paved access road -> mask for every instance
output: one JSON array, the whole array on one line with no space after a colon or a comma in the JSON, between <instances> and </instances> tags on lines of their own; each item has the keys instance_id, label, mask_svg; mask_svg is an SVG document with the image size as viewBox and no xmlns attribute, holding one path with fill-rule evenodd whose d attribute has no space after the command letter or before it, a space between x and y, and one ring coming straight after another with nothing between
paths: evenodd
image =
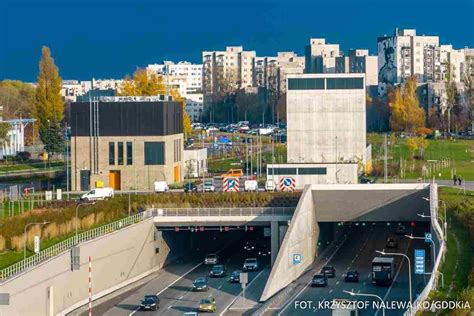
<instances>
[{"instance_id":1,"label":"paved access road","mask_svg":"<svg viewBox=\"0 0 474 316\"><path fill-rule=\"evenodd\" d=\"M325 302L330 302L334 299L348 299L368 302L369 307L359 311L361 315L381 315L380 311L372 309L372 298L353 297L343 292L343 290L352 291L358 293L366 293L378 295L386 301L408 301L409 297L408 274L408 266L406 260L402 262L401 257L396 257L397 271L396 280L392 286L388 287L372 285L370 276L372 259L377 255L376 250L383 250L386 245L386 241L389 236L395 235L392 228L388 227L384 224L361 226L353 227L345 241L332 258L318 265L310 272L302 276L298 281L305 285L285 303L267 310L266 314L283 315L332 315L332 311ZM430 271L430 246L422 240L410 240L402 235L397 237L399 241L397 249L385 249L386 252L399 252L408 254L413 263L413 257L414 249L425 249L428 262L427 271ZM311 278L324 264L335 266L336 272L336 278L330 278L327 287L313 288L308 285ZM357 283L345 283L341 275L348 270L358 270L361 280ZM425 277L412 275L413 289L413 299L423 289L425 282ZM387 310L385 315L402 315L405 310ZM421 237L426 229L420 228L415 228L413 234ZM313 308L302 308L301 301L311 302ZM408 229L409 234L412 229Z\"/></svg>"}]
</instances>

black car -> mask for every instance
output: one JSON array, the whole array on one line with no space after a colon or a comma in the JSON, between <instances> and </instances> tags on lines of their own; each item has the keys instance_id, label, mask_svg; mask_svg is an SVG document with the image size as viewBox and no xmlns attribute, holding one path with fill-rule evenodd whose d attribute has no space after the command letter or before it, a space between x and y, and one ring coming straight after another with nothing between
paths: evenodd
<instances>
[{"instance_id":1,"label":"black car","mask_svg":"<svg viewBox=\"0 0 474 316\"><path fill-rule=\"evenodd\" d=\"M154 310L154 311L158 310L159 306L159 299L157 295L145 295L141 302L140 307L143 310Z\"/></svg>"},{"instance_id":2,"label":"black car","mask_svg":"<svg viewBox=\"0 0 474 316\"><path fill-rule=\"evenodd\" d=\"M193 282L193 286L192 290L195 291L208 291L208 281L206 277L199 277Z\"/></svg>"},{"instance_id":3,"label":"black car","mask_svg":"<svg viewBox=\"0 0 474 316\"><path fill-rule=\"evenodd\" d=\"M359 273L356 271L349 271L343 275L345 283L346 282L359 282Z\"/></svg>"},{"instance_id":4,"label":"black car","mask_svg":"<svg viewBox=\"0 0 474 316\"><path fill-rule=\"evenodd\" d=\"M387 239L386 248L397 248L398 243L397 239L393 237L390 237Z\"/></svg>"},{"instance_id":5,"label":"black car","mask_svg":"<svg viewBox=\"0 0 474 316\"><path fill-rule=\"evenodd\" d=\"M335 277L336 271L334 267L332 266L327 266L323 267L320 273L325 275L330 278L331 278Z\"/></svg>"},{"instance_id":6,"label":"black car","mask_svg":"<svg viewBox=\"0 0 474 316\"><path fill-rule=\"evenodd\" d=\"M245 242L244 246L244 250L248 251L252 251L254 250L256 245L255 241L251 240L249 240Z\"/></svg>"},{"instance_id":7,"label":"black car","mask_svg":"<svg viewBox=\"0 0 474 316\"><path fill-rule=\"evenodd\" d=\"M237 271L233 271L229 279L227 280L231 283L239 283L240 281L240 275L241 271L239 270L235 270Z\"/></svg>"},{"instance_id":8,"label":"black car","mask_svg":"<svg viewBox=\"0 0 474 316\"><path fill-rule=\"evenodd\" d=\"M224 266L225 265L214 265L211 269L209 276L212 277L222 277L226 275L226 270Z\"/></svg>"},{"instance_id":9,"label":"black car","mask_svg":"<svg viewBox=\"0 0 474 316\"><path fill-rule=\"evenodd\" d=\"M311 283L311 286L314 287L324 287L328 285L328 279L326 275L321 273L313 276Z\"/></svg>"},{"instance_id":10,"label":"black car","mask_svg":"<svg viewBox=\"0 0 474 316\"><path fill-rule=\"evenodd\" d=\"M197 192L198 190L198 189L195 183L189 182L191 183L186 183L184 187L184 192L186 193L193 192Z\"/></svg>"}]
</instances>

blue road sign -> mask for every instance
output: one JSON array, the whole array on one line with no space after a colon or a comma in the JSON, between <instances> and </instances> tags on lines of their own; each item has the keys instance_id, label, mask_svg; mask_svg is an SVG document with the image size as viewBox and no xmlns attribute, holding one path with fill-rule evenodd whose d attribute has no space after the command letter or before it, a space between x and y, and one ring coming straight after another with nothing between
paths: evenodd
<instances>
[{"instance_id":1,"label":"blue road sign","mask_svg":"<svg viewBox=\"0 0 474 316\"><path fill-rule=\"evenodd\" d=\"M425 242L430 243L432 240L432 234L430 233L425 233Z\"/></svg>"},{"instance_id":2,"label":"blue road sign","mask_svg":"<svg viewBox=\"0 0 474 316\"><path fill-rule=\"evenodd\" d=\"M425 250L423 249L415 249L415 274L425 274Z\"/></svg>"},{"instance_id":3,"label":"blue road sign","mask_svg":"<svg viewBox=\"0 0 474 316\"><path fill-rule=\"evenodd\" d=\"M289 178L285 178L284 180L284 184L287 188L288 187L291 185L291 179Z\"/></svg>"},{"instance_id":4,"label":"blue road sign","mask_svg":"<svg viewBox=\"0 0 474 316\"><path fill-rule=\"evenodd\" d=\"M234 187L236 183L235 184L235 179L231 178L228 180L228 186L229 188L233 188Z\"/></svg>"},{"instance_id":5,"label":"blue road sign","mask_svg":"<svg viewBox=\"0 0 474 316\"><path fill-rule=\"evenodd\" d=\"M301 254L293 254L293 264L296 265L301 263L302 256L301 255Z\"/></svg>"}]
</instances>

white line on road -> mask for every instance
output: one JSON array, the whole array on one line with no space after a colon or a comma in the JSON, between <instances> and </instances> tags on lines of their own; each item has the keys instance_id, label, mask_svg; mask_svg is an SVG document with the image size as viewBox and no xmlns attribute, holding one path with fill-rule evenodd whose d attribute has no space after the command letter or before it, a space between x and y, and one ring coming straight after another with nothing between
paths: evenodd
<instances>
[{"instance_id":1,"label":"white line on road","mask_svg":"<svg viewBox=\"0 0 474 316\"><path fill-rule=\"evenodd\" d=\"M223 316L226 311L230 308L232 304L234 304L237 299L242 296L243 291L239 291L241 292L232 300L230 304L228 304L225 308L219 315L219 316ZM266 267L265 269L261 269L263 270L257 274L247 285L247 292L248 290L248 289L261 274L266 271Z\"/></svg>"},{"instance_id":2,"label":"white line on road","mask_svg":"<svg viewBox=\"0 0 474 316\"><path fill-rule=\"evenodd\" d=\"M203 264L203 262L201 262L186 272L170 284L155 295L159 295L162 293L170 287L179 281L187 275ZM133 311L128 315L131 316L137 312L140 308L139 306L138 308ZM168 307L169 310L172 306L172 305Z\"/></svg>"}]
</instances>

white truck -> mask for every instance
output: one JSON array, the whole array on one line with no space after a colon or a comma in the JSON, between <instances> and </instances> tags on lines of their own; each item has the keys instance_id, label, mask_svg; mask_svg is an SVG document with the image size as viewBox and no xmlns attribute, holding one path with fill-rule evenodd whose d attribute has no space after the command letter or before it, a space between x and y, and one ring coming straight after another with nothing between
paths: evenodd
<instances>
[{"instance_id":1,"label":"white truck","mask_svg":"<svg viewBox=\"0 0 474 316\"><path fill-rule=\"evenodd\" d=\"M257 192L258 190L258 184L256 180L246 180L244 183L244 191L246 192L253 191Z\"/></svg>"},{"instance_id":2,"label":"white truck","mask_svg":"<svg viewBox=\"0 0 474 316\"><path fill-rule=\"evenodd\" d=\"M82 195L80 199L82 200L89 201L103 200L111 198L113 198L114 194L114 189L112 188L96 188Z\"/></svg>"},{"instance_id":3,"label":"white truck","mask_svg":"<svg viewBox=\"0 0 474 316\"><path fill-rule=\"evenodd\" d=\"M270 192L268 191L272 192L276 191L276 189L274 181L272 179L268 179L267 181L266 179L265 187L265 191Z\"/></svg>"},{"instance_id":4,"label":"white truck","mask_svg":"<svg viewBox=\"0 0 474 316\"><path fill-rule=\"evenodd\" d=\"M164 193L169 191L169 187L166 181L155 181L154 184L154 192L157 193Z\"/></svg>"}]
</instances>

